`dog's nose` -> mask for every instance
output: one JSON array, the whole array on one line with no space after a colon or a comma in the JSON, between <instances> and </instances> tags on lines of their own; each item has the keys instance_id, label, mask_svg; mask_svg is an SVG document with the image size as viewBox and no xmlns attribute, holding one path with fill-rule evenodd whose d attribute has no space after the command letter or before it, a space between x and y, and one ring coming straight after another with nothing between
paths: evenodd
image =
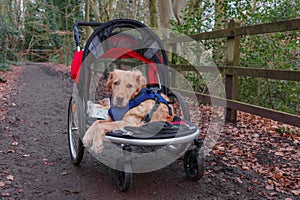
<instances>
[{"instance_id":1,"label":"dog's nose","mask_svg":"<svg viewBox=\"0 0 300 200\"><path fill-rule=\"evenodd\" d=\"M116 97L117 104L119 104L119 105L123 103L125 96L122 94L120 94L117 96Z\"/></svg>"}]
</instances>

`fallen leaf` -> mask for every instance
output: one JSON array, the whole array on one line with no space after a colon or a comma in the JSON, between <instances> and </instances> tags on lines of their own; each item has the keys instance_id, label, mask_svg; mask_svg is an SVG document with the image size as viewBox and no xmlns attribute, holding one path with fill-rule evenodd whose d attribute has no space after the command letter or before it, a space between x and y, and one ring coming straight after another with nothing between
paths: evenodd
<instances>
[{"instance_id":1,"label":"fallen leaf","mask_svg":"<svg viewBox=\"0 0 300 200\"><path fill-rule=\"evenodd\" d=\"M5 186L5 182L1 181L0 182L0 187L1 187Z\"/></svg>"},{"instance_id":2,"label":"fallen leaf","mask_svg":"<svg viewBox=\"0 0 300 200\"><path fill-rule=\"evenodd\" d=\"M20 193L24 193L24 190L23 189L19 189L18 192Z\"/></svg>"},{"instance_id":3,"label":"fallen leaf","mask_svg":"<svg viewBox=\"0 0 300 200\"><path fill-rule=\"evenodd\" d=\"M284 176L280 173L275 173L277 174L274 174L273 178L274 176L274 179L278 180L282 178Z\"/></svg>"},{"instance_id":4,"label":"fallen leaf","mask_svg":"<svg viewBox=\"0 0 300 200\"><path fill-rule=\"evenodd\" d=\"M9 185L13 182L9 180L4 183L7 185Z\"/></svg>"},{"instance_id":5,"label":"fallen leaf","mask_svg":"<svg viewBox=\"0 0 300 200\"><path fill-rule=\"evenodd\" d=\"M274 190L274 185L268 185L270 184L266 185L266 187L264 187L268 190Z\"/></svg>"},{"instance_id":6,"label":"fallen leaf","mask_svg":"<svg viewBox=\"0 0 300 200\"><path fill-rule=\"evenodd\" d=\"M9 149L8 148L7 153L15 153L15 150L11 149Z\"/></svg>"},{"instance_id":7,"label":"fallen leaf","mask_svg":"<svg viewBox=\"0 0 300 200\"><path fill-rule=\"evenodd\" d=\"M284 153L282 152L275 152L275 155L278 156L284 157Z\"/></svg>"},{"instance_id":8,"label":"fallen leaf","mask_svg":"<svg viewBox=\"0 0 300 200\"><path fill-rule=\"evenodd\" d=\"M215 152L220 155L224 155L226 153L222 151L217 151L219 152Z\"/></svg>"},{"instance_id":9,"label":"fallen leaf","mask_svg":"<svg viewBox=\"0 0 300 200\"><path fill-rule=\"evenodd\" d=\"M294 151L295 149L294 148L289 146L290 147L285 148L286 151Z\"/></svg>"},{"instance_id":10,"label":"fallen leaf","mask_svg":"<svg viewBox=\"0 0 300 200\"><path fill-rule=\"evenodd\" d=\"M252 179L251 182L255 184L259 185L263 184L257 179Z\"/></svg>"},{"instance_id":11,"label":"fallen leaf","mask_svg":"<svg viewBox=\"0 0 300 200\"><path fill-rule=\"evenodd\" d=\"M270 192L270 195L273 196L277 196L279 194L276 192Z\"/></svg>"},{"instance_id":12,"label":"fallen leaf","mask_svg":"<svg viewBox=\"0 0 300 200\"><path fill-rule=\"evenodd\" d=\"M248 192L251 192L255 189L254 188L253 186L249 186L247 189Z\"/></svg>"},{"instance_id":13,"label":"fallen leaf","mask_svg":"<svg viewBox=\"0 0 300 200\"><path fill-rule=\"evenodd\" d=\"M242 184L244 182L238 177L236 178L239 183Z\"/></svg>"},{"instance_id":14,"label":"fallen leaf","mask_svg":"<svg viewBox=\"0 0 300 200\"><path fill-rule=\"evenodd\" d=\"M10 144L13 146L17 146L18 144L18 142L16 141L14 141Z\"/></svg>"},{"instance_id":15,"label":"fallen leaf","mask_svg":"<svg viewBox=\"0 0 300 200\"><path fill-rule=\"evenodd\" d=\"M14 180L14 176L10 175L8 175L7 178L7 180L12 181Z\"/></svg>"},{"instance_id":16,"label":"fallen leaf","mask_svg":"<svg viewBox=\"0 0 300 200\"><path fill-rule=\"evenodd\" d=\"M296 190L292 190L291 192L297 196L300 195L300 189Z\"/></svg>"},{"instance_id":17,"label":"fallen leaf","mask_svg":"<svg viewBox=\"0 0 300 200\"><path fill-rule=\"evenodd\" d=\"M9 197L10 195L11 194L7 192L4 192L0 195L3 197Z\"/></svg>"},{"instance_id":18,"label":"fallen leaf","mask_svg":"<svg viewBox=\"0 0 300 200\"><path fill-rule=\"evenodd\" d=\"M78 190L74 190L72 191L68 189L65 189L66 192L75 194L79 194L81 192Z\"/></svg>"},{"instance_id":19,"label":"fallen leaf","mask_svg":"<svg viewBox=\"0 0 300 200\"><path fill-rule=\"evenodd\" d=\"M65 171L60 174L63 176L68 175L68 173L69 172Z\"/></svg>"},{"instance_id":20,"label":"fallen leaf","mask_svg":"<svg viewBox=\"0 0 300 200\"><path fill-rule=\"evenodd\" d=\"M52 163L47 159L43 159L44 165L52 165Z\"/></svg>"}]
</instances>

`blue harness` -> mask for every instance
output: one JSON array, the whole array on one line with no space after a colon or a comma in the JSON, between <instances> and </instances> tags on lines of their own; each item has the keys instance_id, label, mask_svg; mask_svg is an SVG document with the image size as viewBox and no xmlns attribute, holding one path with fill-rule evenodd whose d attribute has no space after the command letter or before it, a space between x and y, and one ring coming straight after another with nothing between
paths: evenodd
<instances>
[{"instance_id":1,"label":"blue harness","mask_svg":"<svg viewBox=\"0 0 300 200\"><path fill-rule=\"evenodd\" d=\"M162 97L159 93L147 88L143 88L138 95L134 98L130 100L126 107L118 107L113 105L111 97L110 100L110 108L108 111L109 115L113 121L117 121L122 120L123 117L127 111L137 106L146 100L150 99L155 101L156 103L148 115L146 116L145 117L143 121L149 122L151 119L152 115L154 112L158 107L160 103L164 103L168 108L169 112L169 115L172 115L172 111L167 100Z\"/></svg>"}]
</instances>

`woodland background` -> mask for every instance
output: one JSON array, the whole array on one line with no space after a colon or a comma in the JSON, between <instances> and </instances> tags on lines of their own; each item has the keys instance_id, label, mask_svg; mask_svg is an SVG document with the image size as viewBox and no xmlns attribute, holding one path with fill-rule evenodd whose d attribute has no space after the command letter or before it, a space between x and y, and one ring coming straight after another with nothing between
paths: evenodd
<instances>
[{"instance_id":1,"label":"woodland background","mask_svg":"<svg viewBox=\"0 0 300 200\"><path fill-rule=\"evenodd\" d=\"M80 21L105 21L117 18L131 18L142 22L151 27L162 27L172 29L188 35L226 28L226 22L231 19L238 19L244 26L292 19L300 17L300 0L186 0L135 0L68 0L64 1L56 0L1 0L0 7L0 14L1 18L0 25L0 70L9 70L11 65L19 61L22 53L34 50L62 50L63 64L70 65L75 47L73 40L73 23ZM258 68L300 70L300 31L291 31L289 32L255 35L241 38L241 66ZM239 93L238 100L245 102L300 115L300 83L295 81L283 81L244 77L239 79ZM218 66L223 64L224 41L219 40L202 41L205 48L211 52L214 61ZM90 35L92 30L86 29L81 32L83 42ZM47 61L58 63L61 59L57 54L53 54ZM199 77L193 73L187 73L186 77L195 83ZM30 56L24 59L30 61ZM194 85L199 88L199 83Z\"/></svg>"}]
</instances>

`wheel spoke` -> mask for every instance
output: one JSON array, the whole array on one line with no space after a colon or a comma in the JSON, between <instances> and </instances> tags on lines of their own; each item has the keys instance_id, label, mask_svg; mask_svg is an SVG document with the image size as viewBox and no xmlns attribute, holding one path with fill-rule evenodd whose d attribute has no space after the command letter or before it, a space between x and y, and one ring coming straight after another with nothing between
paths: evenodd
<instances>
[{"instance_id":1,"label":"wheel spoke","mask_svg":"<svg viewBox=\"0 0 300 200\"><path fill-rule=\"evenodd\" d=\"M72 127L71 130L73 132L78 130L80 128L78 127Z\"/></svg>"}]
</instances>

